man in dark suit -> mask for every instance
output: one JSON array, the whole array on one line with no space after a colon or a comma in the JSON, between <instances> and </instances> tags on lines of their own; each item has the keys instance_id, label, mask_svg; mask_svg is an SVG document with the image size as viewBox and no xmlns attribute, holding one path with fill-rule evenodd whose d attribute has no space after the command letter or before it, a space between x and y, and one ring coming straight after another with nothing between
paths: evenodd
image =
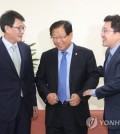
<instances>
[{"instance_id":1,"label":"man in dark suit","mask_svg":"<svg viewBox=\"0 0 120 134\"><path fill-rule=\"evenodd\" d=\"M99 99L106 98L104 99L105 101L104 118L107 122L108 126L108 133L111 134L120 134L120 16L118 15L109 16L111 15L105 17L104 22L105 22L103 27L101 37L102 35L103 42L103 46L108 47L107 51L106 52L106 59L103 67L100 66L98 69L100 73L101 74L99 75L104 77L104 82L105 84L103 86L93 90L88 90L84 92L84 96L90 95L95 96Z\"/></svg>"},{"instance_id":2,"label":"man in dark suit","mask_svg":"<svg viewBox=\"0 0 120 134\"><path fill-rule=\"evenodd\" d=\"M92 51L88 49L75 45L72 41L73 34L72 31L72 24L67 21L62 20L56 22L51 25L50 30L50 35L56 47L43 53L41 57L40 65L39 66L36 77L38 91L40 95L46 104L46 134L87 134L87 131L86 120L90 115L89 109L88 106L88 97L83 97L82 95L84 90L91 87L96 87L98 83L97 71L95 59Z\"/></svg>"},{"instance_id":3,"label":"man in dark suit","mask_svg":"<svg viewBox=\"0 0 120 134\"><path fill-rule=\"evenodd\" d=\"M24 21L25 21L22 15L21 16L18 12L11 10L6 12L0 17L0 27L4 34L0 40L0 134L30 134L30 132L31 116L35 117L37 115L36 98L36 92L34 80L33 66L32 61L31 52L29 46L22 42L22 37L24 33L25 29Z\"/></svg>"}]
</instances>

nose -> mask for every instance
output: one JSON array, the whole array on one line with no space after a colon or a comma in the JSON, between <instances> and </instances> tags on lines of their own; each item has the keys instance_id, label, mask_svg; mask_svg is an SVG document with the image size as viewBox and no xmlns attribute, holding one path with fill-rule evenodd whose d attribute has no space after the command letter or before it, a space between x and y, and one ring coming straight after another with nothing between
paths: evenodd
<instances>
[{"instance_id":1,"label":"nose","mask_svg":"<svg viewBox=\"0 0 120 134\"><path fill-rule=\"evenodd\" d=\"M20 33L24 34L25 30L23 28L22 30L21 28Z\"/></svg>"},{"instance_id":2,"label":"nose","mask_svg":"<svg viewBox=\"0 0 120 134\"><path fill-rule=\"evenodd\" d=\"M104 35L104 31L101 32L101 37L105 36Z\"/></svg>"},{"instance_id":3,"label":"nose","mask_svg":"<svg viewBox=\"0 0 120 134\"><path fill-rule=\"evenodd\" d=\"M58 38L56 40L57 43L61 42L61 40L62 39Z\"/></svg>"}]
</instances>

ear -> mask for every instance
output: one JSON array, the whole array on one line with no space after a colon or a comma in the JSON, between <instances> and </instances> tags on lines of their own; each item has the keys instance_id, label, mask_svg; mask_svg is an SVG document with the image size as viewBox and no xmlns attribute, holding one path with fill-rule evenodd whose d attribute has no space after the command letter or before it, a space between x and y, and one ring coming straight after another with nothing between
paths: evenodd
<instances>
[{"instance_id":1,"label":"ear","mask_svg":"<svg viewBox=\"0 0 120 134\"><path fill-rule=\"evenodd\" d=\"M10 26L5 25L5 32L8 33L10 29Z\"/></svg>"},{"instance_id":2,"label":"ear","mask_svg":"<svg viewBox=\"0 0 120 134\"><path fill-rule=\"evenodd\" d=\"M119 41L120 39L120 33L118 33Z\"/></svg>"},{"instance_id":3,"label":"ear","mask_svg":"<svg viewBox=\"0 0 120 134\"><path fill-rule=\"evenodd\" d=\"M73 32L71 32L69 36L70 36L71 40L73 37Z\"/></svg>"},{"instance_id":4,"label":"ear","mask_svg":"<svg viewBox=\"0 0 120 134\"><path fill-rule=\"evenodd\" d=\"M116 32L117 37L120 38L120 32Z\"/></svg>"},{"instance_id":5,"label":"ear","mask_svg":"<svg viewBox=\"0 0 120 134\"><path fill-rule=\"evenodd\" d=\"M120 43L120 32L116 32L115 36L117 37L115 37L117 41L118 42Z\"/></svg>"},{"instance_id":6,"label":"ear","mask_svg":"<svg viewBox=\"0 0 120 134\"><path fill-rule=\"evenodd\" d=\"M118 32L118 36L120 37L120 32Z\"/></svg>"}]
</instances>

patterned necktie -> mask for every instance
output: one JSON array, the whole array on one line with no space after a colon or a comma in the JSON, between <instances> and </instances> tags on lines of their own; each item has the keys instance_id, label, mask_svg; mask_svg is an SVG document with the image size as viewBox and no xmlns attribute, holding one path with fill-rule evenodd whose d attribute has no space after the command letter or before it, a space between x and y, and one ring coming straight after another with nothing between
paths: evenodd
<instances>
[{"instance_id":1,"label":"patterned necktie","mask_svg":"<svg viewBox=\"0 0 120 134\"><path fill-rule=\"evenodd\" d=\"M106 61L105 66L105 70L106 70L110 61L112 57L112 53L111 55L110 51Z\"/></svg>"},{"instance_id":2,"label":"patterned necktie","mask_svg":"<svg viewBox=\"0 0 120 134\"><path fill-rule=\"evenodd\" d=\"M13 62L17 71L18 75L20 75L20 60L18 55L17 50L15 45L12 45L13 53Z\"/></svg>"},{"instance_id":3,"label":"patterned necktie","mask_svg":"<svg viewBox=\"0 0 120 134\"><path fill-rule=\"evenodd\" d=\"M67 52L60 52L62 53L62 57L61 61L60 68L58 76L58 99L63 103L67 98L66 84L67 72L67 63L66 56Z\"/></svg>"}]
</instances>

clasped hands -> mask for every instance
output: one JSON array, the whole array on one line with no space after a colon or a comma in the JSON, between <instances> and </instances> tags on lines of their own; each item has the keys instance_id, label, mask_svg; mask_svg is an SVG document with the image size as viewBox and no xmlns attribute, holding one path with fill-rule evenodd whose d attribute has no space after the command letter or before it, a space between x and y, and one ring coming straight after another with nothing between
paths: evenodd
<instances>
[{"instance_id":1,"label":"clasped hands","mask_svg":"<svg viewBox=\"0 0 120 134\"><path fill-rule=\"evenodd\" d=\"M47 100L49 104L53 105L58 103L59 99L58 101L58 97L56 93L49 93L47 96ZM80 102L80 97L75 93L74 92L71 96L71 97L69 101L70 106L77 106Z\"/></svg>"}]
</instances>

